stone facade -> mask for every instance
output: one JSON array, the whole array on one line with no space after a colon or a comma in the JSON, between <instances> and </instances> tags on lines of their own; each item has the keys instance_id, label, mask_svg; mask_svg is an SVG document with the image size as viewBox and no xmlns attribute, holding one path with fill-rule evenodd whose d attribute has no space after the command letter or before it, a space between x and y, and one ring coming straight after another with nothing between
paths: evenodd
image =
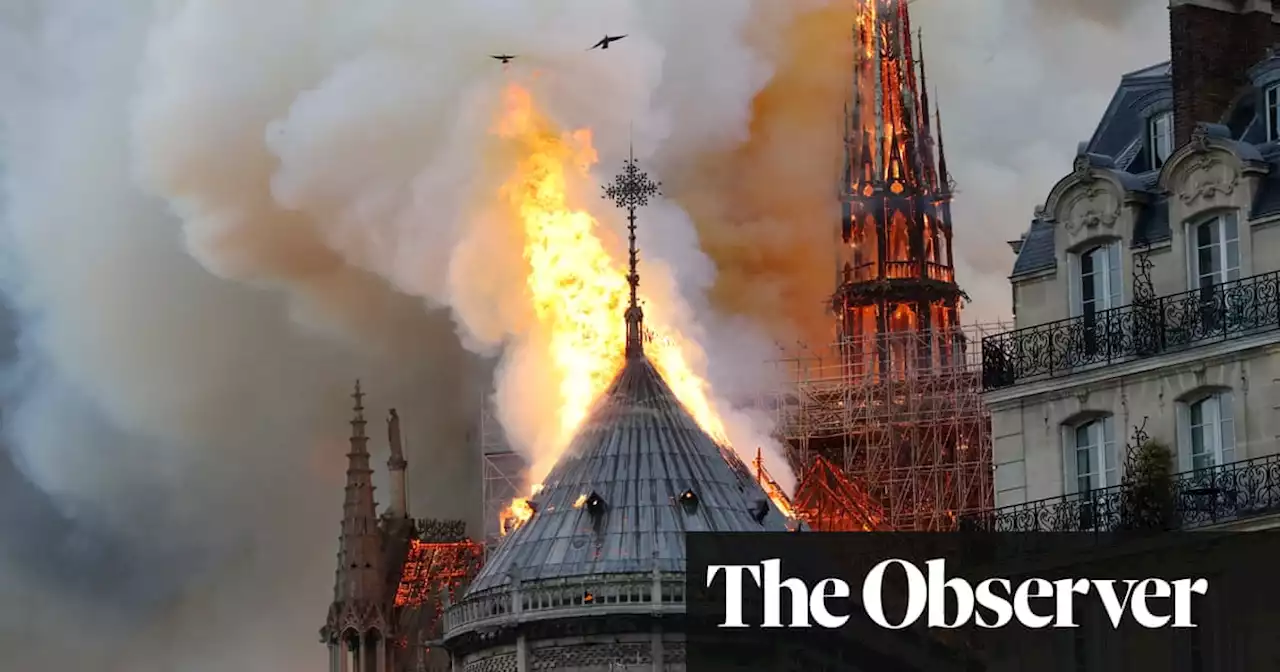
<instances>
[{"instance_id":1,"label":"stone facade","mask_svg":"<svg viewBox=\"0 0 1280 672\"><path fill-rule=\"evenodd\" d=\"M1280 206L1280 152L1276 128L1280 113L1280 61L1270 45L1279 37L1270 1L1172 0L1170 11L1173 60L1126 76L1092 140L1082 144L1072 172L1052 188L1026 236L1012 244L1019 255L1012 277L1017 330L984 341L984 381L992 414L997 518L1016 529L1096 525L1097 505L1082 514L1079 503L1122 485L1127 450L1137 429L1171 449L1174 468L1183 483L1222 482L1249 468L1262 475L1267 507L1280 507L1280 471L1259 465L1280 450ZM1238 518L1238 499L1261 495L1213 485L1205 525ZM1154 116L1172 108L1176 151L1154 156ZM1051 503L1054 498L1076 498L1062 506Z\"/></svg>"}]
</instances>

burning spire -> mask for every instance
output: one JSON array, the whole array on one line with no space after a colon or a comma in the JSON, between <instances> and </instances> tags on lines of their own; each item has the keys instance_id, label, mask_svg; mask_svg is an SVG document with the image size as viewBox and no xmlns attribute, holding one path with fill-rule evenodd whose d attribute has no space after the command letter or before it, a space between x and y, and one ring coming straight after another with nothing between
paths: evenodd
<instances>
[{"instance_id":1,"label":"burning spire","mask_svg":"<svg viewBox=\"0 0 1280 672\"><path fill-rule=\"evenodd\" d=\"M957 356L951 333L958 324L963 293L954 281L950 182L943 151L941 122L936 100L930 100L923 56L923 36L918 32L914 50L908 7L904 0L865 0L854 31L855 55L852 98L847 121L841 232L840 276L832 304L842 342L861 352L851 353L859 372L901 377L947 365ZM919 347L892 340L913 332L929 332L928 343Z\"/></svg>"},{"instance_id":2,"label":"burning spire","mask_svg":"<svg viewBox=\"0 0 1280 672\"><path fill-rule=\"evenodd\" d=\"M937 175L938 158L934 157L926 73L924 67L922 36L918 35L918 49L912 49L911 27L907 3L900 0L868 0L864 4L858 24L854 29L855 55L851 111L848 115L846 132L847 160L846 172L855 178L850 185L860 189L888 182L930 193L939 193L945 186Z\"/></svg>"},{"instance_id":3,"label":"burning spire","mask_svg":"<svg viewBox=\"0 0 1280 672\"><path fill-rule=\"evenodd\" d=\"M638 169L636 159L631 151L622 172L616 176L614 182L605 188L604 198L613 200L617 207L628 209L629 250L629 268L628 281L630 288L629 304L625 314L627 328L626 355L629 359L643 357L643 313L638 300L638 255L636 237L636 212L639 207L647 206L649 198L660 194L660 184L650 180L647 174Z\"/></svg>"}]
</instances>

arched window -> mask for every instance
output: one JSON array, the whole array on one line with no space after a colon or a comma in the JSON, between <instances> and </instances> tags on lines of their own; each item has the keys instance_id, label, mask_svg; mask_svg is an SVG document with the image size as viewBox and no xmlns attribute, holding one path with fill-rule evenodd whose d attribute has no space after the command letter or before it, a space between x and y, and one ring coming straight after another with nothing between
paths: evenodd
<instances>
[{"instance_id":1,"label":"arched window","mask_svg":"<svg viewBox=\"0 0 1280 672\"><path fill-rule=\"evenodd\" d=\"M1236 458L1236 445L1233 394L1230 390L1218 390L1205 394L1191 397L1177 405L1178 421L1179 464L1183 471L1209 468L1233 462Z\"/></svg>"},{"instance_id":2,"label":"arched window","mask_svg":"<svg viewBox=\"0 0 1280 672\"><path fill-rule=\"evenodd\" d=\"M1173 114L1170 110L1155 114L1148 121L1148 140L1147 144L1150 157L1150 164L1153 170L1161 168L1173 152L1174 137Z\"/></svg>"},{"instance_id":3,"label":"arched window","mask_svg":"<svg viewBox=\"0 0 1280 672\"><path fill-rule=\"evenodd\" d=\"M891 220L888 257L890 261L907 261L911 258L909 226L907 216L900 211L894 211Z\"/></svg>"},{"instance_id":4,"label":"arched window","mask_svg":"<svg viewBox=\"0 0 1280 672\"><path fill-rule=\"evenodd\" d=\"M1064 460L1064 489L1067 494L1083 493L1119 485L1117 452L1115 442L1114 421L1112 416L1094 415L1064 426L1063 436Z\"/></svg>"}]
</instances>

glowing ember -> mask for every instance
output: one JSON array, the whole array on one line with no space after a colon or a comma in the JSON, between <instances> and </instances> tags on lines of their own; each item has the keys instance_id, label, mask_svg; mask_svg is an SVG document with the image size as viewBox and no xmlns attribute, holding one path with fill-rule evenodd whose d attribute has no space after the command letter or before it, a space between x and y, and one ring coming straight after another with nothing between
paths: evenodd
<instances>
[{"instance_id":1,"label":"glowing ember","mask_svg":"<svg viewBox=\"0 0 1280 672\"><path fill-rule=\"evenodd\" d=\"M609 254L602 237L605 233L588 211L573 206L568 195L595 187L588 170L597 161L589 129L563 133L536 110L531 92L513 83L505 93L505 111L496 128L497 135L509 143L520 158L500 194L522 224L529 272L527 284L536 319L547 337L548 355L559 381L558 433L535 451L541 459L531 467L530 477L538 481L549 471L595 402L622 366L625 340L624 312L629 292L624 264ZM654 336L647 346L648 355L687 410L708 434L726 444L724 423L711 405L707 383L692 371L682 352L680 336L659 320L649 320ZM516 527L534 514L527 501L519 498L503 513L503 520L514 519Z\"/></svg>"}]
</instances>

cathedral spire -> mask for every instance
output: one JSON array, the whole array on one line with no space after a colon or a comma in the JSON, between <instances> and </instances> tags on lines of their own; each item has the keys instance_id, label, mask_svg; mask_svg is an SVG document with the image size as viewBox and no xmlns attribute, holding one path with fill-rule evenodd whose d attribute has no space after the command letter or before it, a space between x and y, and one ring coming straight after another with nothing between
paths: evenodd
<instances>
[{"instance_id":1,"label":"cathedral spire","mask_svg":"<svg viewBox=\"0 0 1280 672\"><path fill-rule=\"evenodd\" d=\"M845 172L857 175L842 196L840 266L839 280L831 304L838 319L840 338L859 352L850 352L859 375L906 377L918 371L950 366L951 336L940 328L957 323L962 293L953 277L949 179L941 147L936 98L929 97L922 36L912 31L907 0L863 0L858 4L854 60L854 92L848 107L853 109L851 140L861 146L847 149ZM896 347L888 336L910 332L930 334L919 348Z\"/></svg>"},{"instance_id":2,"label":"cathedral spire","mask_svg":"<svg viewBox=\"0 0 1280 672\"><path fill-rule=\"evenodd\" d=\"M364 394L358 379L352 396L354 400L351 436L349 442L341 549L343 563L338 571L347 573L346 599L381 599L379 568L381 564L380 543L371 467L363 404Z\"/></svg>"},{"instance_id":3,"label":"cathedral spire","mask_svg":"<svg viewBox=\"0 0 1280 672\"><path fill-rule=\"evenodd\" d=\"M353 630L359 635L375 630L382 632L386 629L384 584L385 578L381 530L378 523L368 448L363 402L364 393L357 379L352 397L354 402L347 458L346 483L335 584L334 599L322 637L335 644Z\"/></svg>"},{"instance_id":4,"label":"cathedral spire","mask_svg":"<svg viewBox=\"0 0 1280 672\"><path fill-rule=\"evenodd\" d=\"M649 198L660 193L660 184L652 181L647 174L639 170L632 150L622 172L615 176L614 182L605 188L604 198L613 200L617 207L626 209L628 213L629 251L629 269L628 280L630 292L628 308L625 313L626 327L626 357L631 358L643 358L644 331L643 326L643 312L638 299L638 254L636 236L636 209L647 205Z\"/></svg>"},{"instance_id":5,"label":"cathedral spire","mask_svg":"<svg viewBox=\"0 0 1280 672\"><path fill-rule=\"evenodd\" d=\"M916 55L919 62L919 75L921 104L920 119L920 135L919 152L925 186L936 193L941 190L934 153L934 142L932 124L932 115L928 93L927 74L924 52L923 29L918 29L917 34L917 46Z\"/></svg>"},{"instance_id":6,"label":"cathedral spire","mask_svg":"<svg viewBox=\"0 0 1280 672\"><path fill-rule=\"evenodd\" d=\"M945 156L945 150L940 109L935 102L935 114L937 133L938 159L939 185L940 192L945 195L951 194L951 179L947 167Z\"/></svg>"}]
</instances>

